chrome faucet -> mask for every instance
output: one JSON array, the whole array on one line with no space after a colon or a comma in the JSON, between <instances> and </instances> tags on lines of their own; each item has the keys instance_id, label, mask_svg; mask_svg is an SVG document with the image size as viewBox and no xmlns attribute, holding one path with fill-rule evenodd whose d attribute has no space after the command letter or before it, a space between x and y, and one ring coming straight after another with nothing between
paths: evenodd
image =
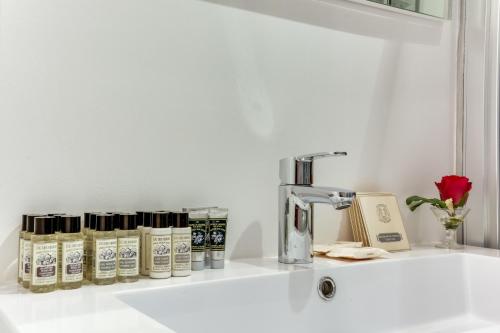
<instances>
[{"instance_id":1,"label":"chrome faucet","mask_svg":"<svg viewBox=\"0 0 500 333\"><path fill-rule=\"evenodd\" d=\"M337 188L313 186L313 161L319 158L342 156L347 156L346 152L324 152L280 159L280 175L281 183L279 189L279 262L289 264L303 264L312 263L313 259L313 203L320 203L331 204L335 209L340 210L350 207L355 196L355 192Z\"/></svg>"}]
</instances>

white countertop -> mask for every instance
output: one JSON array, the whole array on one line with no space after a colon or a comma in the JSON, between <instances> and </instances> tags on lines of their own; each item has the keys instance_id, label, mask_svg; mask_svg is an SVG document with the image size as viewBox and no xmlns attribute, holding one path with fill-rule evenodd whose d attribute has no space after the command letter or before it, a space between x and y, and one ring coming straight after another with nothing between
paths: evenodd
<instances>
[{"instance_id":1,"label":"white countertop","mask_svg":"<svg viewBox=\"0 0 500 333\"><path fill-rule=\"evenodd\" d=\"M157 279L142 278L136 283L118 283L107 286L86 285L79 289L73 290L58 290L52 293L40 294L34 294L14 283L0 285L0 322L9 322L7 325L0 323L0 332L26 332L41 333L46 332L57 333L68 333L68 327L71 327L71 333L90 332L172 332L164 326L121 301L115 295L120 293L201 283L218 280L273 274L288 274L288 272L300 269L307 269L312 266L289 265L279 264L276 258L253 259L227 261L225 270L206 270L192 273L190 277L174 277L167 279ZM415 247L410 251L394 253L390 254L391 259L383 259L367 261L349 262L323 258L316 258L313 267L326 267L348 265L360 265L375 264L381 260L395 260L407 258L439 255L451 253L466 253L490 256L500 257L500 251L496 250L473 247L454 251L438 249L431 247Z\"/></svg>"}]
</instances>

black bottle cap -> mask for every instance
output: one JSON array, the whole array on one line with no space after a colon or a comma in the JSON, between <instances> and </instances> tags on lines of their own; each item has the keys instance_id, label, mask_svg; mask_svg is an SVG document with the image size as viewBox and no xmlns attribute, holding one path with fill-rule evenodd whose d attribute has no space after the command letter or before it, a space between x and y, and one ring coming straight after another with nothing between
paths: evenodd
<instances>
[{"instance_id":1,"label":"black bottle cap","mask_svg":"<svg viewBox=\"0 0 500 333\"><path fill-rule=\"evenodd\" d=\"M170 214L174 215L173 216L173 225L171 225L175 228L184 228L189 226L188 221L189 220L188 217L189 214L185 212L175 212Z\"/></svg>"},{"instance_id":2,"label":"black bottle cap","mask_svg":"<svg viewBox=\"0 0 500 333\"><path fill-rule=\"evenodd\" d=\"M96 214L96 231L112 231L115 229L114 226L114 215L108 214Z\"/></svg>"},{"instance_id":3,"label":"black bottle cap","mask_svg":"<svg viewBox=\"0 0 500 333\"><path fill-rule=\"evenodd\" d=\"M122 213L120 212L106 212L106 214L109 214L113 216L113 219L112 217L114 229L119 229L119 222L120 220L119 215Z\"/></svg>"},{"instance_id":4,"label":"black bottle cap","mask_svg":"<svg viewBox=\"0 0 500 333\"><path fill-rule=\"evenodd\" d=\"M137 226L143 226L144 222L144 213L146 212L142 211L137 211L136 213L137 215L136 220Z\"/></svg>"},{"instance_id":5,"label":"black bottle cap","mask_svg":"<svg viewBox=\"0 0 500 333\"><path fill-rule=\"evenodd\" d=\"M85 212L84 215L84 228L89 228L90 224L90 215L93 214L89 212Z\"/></svg>"},{"instance_id":6,"label":"black bottle cap","mask_svg":"<svg viewBox=\"0 0 500 333\"><path fill-rule=\"evenodd\" d=\"M22 217L21 231L26 231L27 229L27 214L23 214Z\"/></svg>"},{"instance_id":7,"label":"black bottle cap","mask_svg":"<svg viewBox=\"0 0 500 333\"><path fill-rule=\"evenodd\" d=\"M121 213L119 216L119 229L122 230L133 230L137 229L137 214L133 213Z\"/></svg>"},{"instance_id":8,"label":"black bottle cap","mask_svg":"<svg viewBox=\"0 0 500 333\"><path fill-rule=\"evenodd\" d=\"M153 215L153 219L152 228L169 228L168 219L170 213L166 212L154 212Z\"/></svg>"},{"instance_id":9,"label":"black bottle cap","mask_svg":"<svg viewBox=\"0 0 500 333\"><path fill-rule=\"evenodd\" d=\"M170 212L168 215L168 227L173 227L174 224L175 214L174 212Z\"/></svg>"},{"instance_id":10,"label":"black bottle cap","mask_svg":"<svg viewBox=\"0 0 500 333\"><path fill-rule=\"evenodd\" d=\"M89 228L91 230L96 230L97 216L100 213L90 213L90 217Z\"/></svg>"},{"instance_id":11,"label":"black bottle cap","mask_svg":"<svg viewBox=\"0 0 500 333\"><path fill-rule=\"evenodd\" d=\"M40 217L35 217L34 220L34 234L37 235L47 235L54 234L55 230L55 217L51 216L44 216Z\"/></svg>"},{"instance_id":12,"label":"black bottle cap","mask_svg":"<svg viewBox=\"0 0 500 333\"><path fill-rule=\"evenodd\" d=\"M34 232L34 226L35 218L37 217L41 217L45 215L41 214L28 214L27 217L27 224L26 231L29 232Z\"/></svg>"},{"instance_id":13,"label":"black bottle cap","mask_svg":"<svg viewBox=\"0 0 500 333\"><path fill-rule=\"evenodd\" d=\"M59 232L61 231L61 227L60 218L66 214L62 213L50 213L46 215L54 218L53 222L54 224L54 232Z\"/></svg>"},{"instance_id":14,"label":"black bottle cap","mask_svg":"<svg viewBox=\"0 0 500 333\"><path fill-rule=\"evenodd\" d=\"M81 218L80 216L72 215L65 215L64 216L60 216L58 217L60 229L61 234L62 233L79 233L81 230Z\"/></svg>"},{"instance_id":15,"label":"black bottle cap","mask_svg":"<svg viewBox=\"0 0 500 333\"><path fill-rule=\"evenodd\" d=\"M113 218L113 223L114 229L119 229L120 225L120 214L122 213L114 213Z\"/></svg>"},{"instance_id":16,"label":"black bottle cap","mask_svg":"<svg viewBox=\"0 0 500 333\"><path fill-rule=\"evenodd\" d=\"M143 219L143 226L146 227L150 227L152 226L153 216L153 212L144 212Z\"/></svg>"}]
</instances>

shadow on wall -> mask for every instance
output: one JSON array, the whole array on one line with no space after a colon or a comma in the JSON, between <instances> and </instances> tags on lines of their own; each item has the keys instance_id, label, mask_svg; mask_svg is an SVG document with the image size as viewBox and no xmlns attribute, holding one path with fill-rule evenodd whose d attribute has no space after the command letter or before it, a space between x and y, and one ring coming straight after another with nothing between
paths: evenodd
<instances>
[{"instance_id":1,"label":"shadow on wall","mask_svg":"<svg viewBox=\"0 0 500 333\"><path fill-rule=\"evenodd\" d=\"M309 24L340 31L389 40L422 44L435 45L440 43L442 26L444 21L412 16L406 14L390 12L386 10L357 3L340 0L325 0L321 1L301 0L203 0L213 3L232 7Z\"/></svg>"},{"instance_id":2,"label":"shadow on wall","mask_svg":"<svg viewBox=\"0 0 500 333\"><path fill-rule=\"evenodd\" d=\"M391 106L394 97L395 85L397 81L398 69L400 65L401 51L401 43L386 42L384 46L380 64L378 70L377 78L372 98L371 109L367 128L363 131L365 140L362 148L360 164L360 169L358 173L358 181L355 191L387 191L387 189L381 188L373 180L380 180L381 164L381 157L386 150L384 144L387 139L385 135L388 131L389 126L388 122L392 117L390 113L394 111ZM379 161L374 164L373 161Z\"/></svg>"},{"instance_id":3,"label":"shadow on wall","mask_svg":"<svg viewBox=\"0 0 500 333\"><path fill-rule=\"evenodd\" d=\"M0 245L0 253L3 253L5 255L0 256L0 267L4 267L0 274L0 281L4 281L15 280L17 275L18 266L17 265L17 254L19 238L19 227L17 227L8 234Z\"/></svg>"},{"instance_id":4,"label":"shadow on wall","mask_svg":"<svg viewBox=\"0 0 500 333\"><path fill-rule=\"evenodd\" d=\"M254 221L244 230L240 236L233 249L230 259L253 258L258 258L263 257L263 244L262 240L263 234L262 228L258 222Z\"/></svg>"},{"instance_id":5,"label":"shadow on wall","mask_svg":"<svg viewBox=\"0 0 500 333\"><path fill-rule=\"evenodd\" d=\"M342 211L342 216L340 222L340 224L337 235L337 241L353 241L353 234L351 225L350 221L348 217L347 210Z\"/></svg>"},{"instance_id":6,"label":"shadow on wall","mask_svg":"<svg viewBox=\"0 0 500 333\"><path fill-rule=\"evenodd\" d=\"M352 241L353 237L351 225L348 216L347 210L336 211L331 205L323 205L319 204L314 206L314 244L331 244L337 241Z\"/></svg>"}]
</instances>

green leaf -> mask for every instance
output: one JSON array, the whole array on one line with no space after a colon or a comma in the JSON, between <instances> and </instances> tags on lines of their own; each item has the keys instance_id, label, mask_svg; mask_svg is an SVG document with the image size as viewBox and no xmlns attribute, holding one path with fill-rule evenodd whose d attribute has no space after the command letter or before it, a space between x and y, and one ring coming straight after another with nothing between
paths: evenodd
<instances>
[{"instance_id":1,"label":"green leaf","mask_svg":"<svg viewBox=\"0 0 500 333\"><path fill-rule=\"evenodd\" d=\"M411 211L413 211L421 205L425 203L429 203L433 206L446 209L446 205L445 202L439 199L435 198L430 199L414 195L415 196L411 196L406 199L406 203Z\"/></svg>"}]
</instances>

